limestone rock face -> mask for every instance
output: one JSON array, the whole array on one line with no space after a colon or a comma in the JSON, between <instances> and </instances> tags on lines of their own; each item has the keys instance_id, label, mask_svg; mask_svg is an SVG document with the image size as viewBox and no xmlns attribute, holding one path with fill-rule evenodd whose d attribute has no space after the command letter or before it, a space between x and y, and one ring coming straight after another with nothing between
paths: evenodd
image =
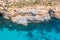
<instances>
[{"instance_id":1,"label":"limestone rock face","mask_svg":"<svg viewBox=\"0 0 60 40\"><path fill-rule=\"evenodd\" d=\"M53 17L60 19L60 11L58 13L57 11L54 15L53 13Z\"/></svg>"},{"instance_id":2,"label":"limestone rock face","mask_svg":"<svg viewBox=\"0 0 60 40\"><path fill-rule=\"evenodd\" d=\"M27 9L24 9L22 8L22 10L21 9L20 10L15 10L15 13L17 13L17 14L15 14L15 16L11 17L12 21L18 24L22 24L25 25L25 26L28 25L28 23L30 23L30 22L35 22L36 21L36 22L39 21L40 23L41 21L44 22L44 21L47 21L50 20L50 15L48 14L48 11L46 9L39 9L40 10L40 12L39 11L37 11L37 9L33 9L33 8L32 9L28 9L32 11L28 11ZM32 9L33 9L33 10ZM24 11L25 10L25 11Z\"/></svg>"},{"instance_id":3,"label":"limestone rock face","mask_svg":"<svg viewBox=\"0 0 60 40\"><path fill-rule=\"evenodd\" d=\"M60 19L60 6L56 6L52 8L54 9L53 10L55 11L54 15L53 13L52 16L58 19Z\"/></svg>"},{"instance_id":4,"label":"limestone rock face","mask_svg":"<svg viewBox=\"0 0 60 40\"><path fill-rule=\"evenodd\" d=\"M60 19L60 7L57 6L54 6L54 7L44 7L44 6L40 6L38 5L38 6L23 7L23 8L9 7L9 8L7 8L7 10L4 10L4 8L3 7L0 7L1 10L0 10L0 12L2 12L3 13L3 16L5 19L10 19L13 22L18 24L21 24L27 26L29 22L30 23L30 22L44 22L44 21L47 21L51 19L51 17L54 17ZM53 11L56 11L52 13L51 10L49 14L49 9L52 9ZM51 14L50 14L51 13Z\"/></svg>"},{"instance_id":5,"label":"limestone rock face","mask_svg":"<svg viewBox=\"0 0 60 40\"><path fill-rule=\"evenodd\" d=\"M17 16L12 18L12 21L18 24L22 24L26 26L28 25L28 22L26 18L20 15Z\"/></svg>"}]
</instances>

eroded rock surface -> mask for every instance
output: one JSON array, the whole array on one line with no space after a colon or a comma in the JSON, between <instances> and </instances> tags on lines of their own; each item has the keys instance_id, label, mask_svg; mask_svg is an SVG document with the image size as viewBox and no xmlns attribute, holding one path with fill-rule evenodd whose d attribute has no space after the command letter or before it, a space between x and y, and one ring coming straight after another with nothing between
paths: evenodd
<instances>
[{"instance_id":1,"label":"eroded rock surface","mask_svg":"<svg viewBox=\"0 0 60 40\"><path fill-rule=\"evenodd\" d=\"M29 24L27 23L34 22L42 22L47 21L51 19L51 17L54 17L60 19L60 7L56 6L55 7L47 6L47 7L36 5L38 6L33 6L20 8L11 7L6 10L8 11L3 10L2 6L1 9L0 13L1 11L3 15L3 16L5 19L9 19L13 22L17 23L18 24L22 24L26 26Z\"/></svg>"}]
</instances>

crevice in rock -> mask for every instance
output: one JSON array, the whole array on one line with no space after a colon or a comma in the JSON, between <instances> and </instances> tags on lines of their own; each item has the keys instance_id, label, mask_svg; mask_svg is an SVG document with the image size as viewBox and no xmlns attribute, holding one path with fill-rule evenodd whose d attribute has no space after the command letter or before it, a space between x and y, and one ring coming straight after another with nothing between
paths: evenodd
<instances>
[{"instance_id":1,"label":"crevice in rock","mask_svg":"<svg viewBox=\"0 0 60 40\"><path fill-rule=\"evenodd\" d=\"M3 17L3 13L0 12L0 17Z\"/></svg>"},{"instance_id":2,"label":"crevice in rock","mask_svg":"<svg viewBox=\"0 0 60 40\"><path fill-rule=\"evenodd\" d=\"M56 12L52 9L49 9L48 12L50 16L53 17L51 15L55 13Z\"/></svg>"}]
</instances>

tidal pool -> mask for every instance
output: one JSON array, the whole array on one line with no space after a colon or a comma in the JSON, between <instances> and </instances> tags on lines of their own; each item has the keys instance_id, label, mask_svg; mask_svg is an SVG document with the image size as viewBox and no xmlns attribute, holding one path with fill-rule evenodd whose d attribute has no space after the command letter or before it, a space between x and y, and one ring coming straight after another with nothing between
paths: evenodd
<instances>
[{"instance_id":1,"label":"tidal pool","mask_svg":"<svg viewBox=\"0 0 60 40\"><path fill-rule=\"evenodd\" d=\"M46 22L35 23L31 23L27 26L25 26L11 22L10 20L7 20L3 18L0 18L0 40L60 40L60 20L59 19L53 18L50 20Z\"/></svg>"}]
</instances>

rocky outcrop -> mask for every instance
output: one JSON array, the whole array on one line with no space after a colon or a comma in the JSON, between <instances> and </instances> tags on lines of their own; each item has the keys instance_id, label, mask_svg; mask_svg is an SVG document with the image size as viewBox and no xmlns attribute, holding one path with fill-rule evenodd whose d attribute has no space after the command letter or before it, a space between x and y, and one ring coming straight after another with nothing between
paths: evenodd
<instances>
[{"instance_id":1,"label":"rocky outcrop","mask_svg":"<svg viewBox=\"0 0 60 40\"><path fill-rule=\"evenodd\" d=\"M4 15L2 16L6 19L10 19L13 23L14 22L18 24L21 24L27 26L29 24L27 23L33 22L37 23L38 22L42 22L47 21L51 19L51 17L54 17L60 19L60 7L56 6L52 7L54 6L50 7L52 6L46 6L48 7L43 6L35 5L37 6L33 6L25 7L21 8L11 7L6 10L1 7L0 8L1 9L0 12Z\"/></svg>"}]
</instances>

